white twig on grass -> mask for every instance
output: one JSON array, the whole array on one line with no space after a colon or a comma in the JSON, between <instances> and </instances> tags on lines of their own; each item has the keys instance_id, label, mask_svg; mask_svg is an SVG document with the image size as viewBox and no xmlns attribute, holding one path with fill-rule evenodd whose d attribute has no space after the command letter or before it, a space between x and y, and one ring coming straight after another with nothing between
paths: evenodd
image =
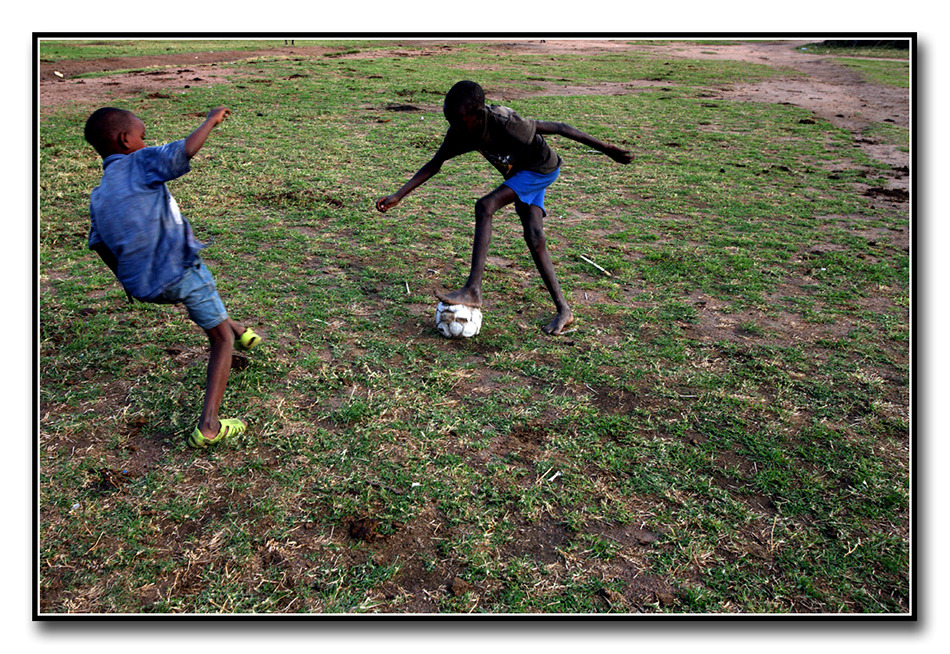
<instances>
[{"instance_id":1,"label":"white twig on grass","mask_svg":"<svg viewBox=\"0 0 950 654\"><path fill-rule=\"evenodd\" d=\"M581 259L588 263L605 274L607 276L611 276L611 273L599 265L582 255L579 255Z\"/></svg>"}]
</instances>

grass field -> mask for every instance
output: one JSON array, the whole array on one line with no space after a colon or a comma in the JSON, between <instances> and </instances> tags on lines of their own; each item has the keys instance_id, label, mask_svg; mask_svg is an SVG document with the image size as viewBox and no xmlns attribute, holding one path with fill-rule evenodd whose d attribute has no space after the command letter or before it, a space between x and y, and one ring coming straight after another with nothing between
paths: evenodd
<instances>
[{"instance_id":1,"label":"grass field","mask_svg":"<svg viewBox=\"0 0 950 654\"><path fill-rule=\"evenodd\" d=\"M265 336L265 343L232 371L221 415L245 418L250 428L238 441L197 453L184 444L201 408L208 340L179 307L130 304L108 270L86 247L89 191L99 183L100 161L82 137L83 122L96 105L62 106L40 123L40 298L39 587L42 613L430 613L907 613L910 606L910 302L909 215L872 199L888 168L854 148L852 135L792 105L730 102L714 96L717 88L795 73L741 62L657 58L648 54L501 56L476 43L423 56L374 54L374 43L351 43L319 58L265 57L234 65L230 83L115 101L144 119L150 145L185 137L218 104L233 111L192 162L193 171L168 185L201 240L214 242L204 253L230 314ZM551 139L566 165L548 195L547 244L577 320L571 333L552 339L540 331L554 309L531 263L513 210L497 215L485 285L484 327L471 341L442 340L433 327L434 289L459 287L468 271L474 200L500 181L476 154L458 158L386 216L372 209L376 198L394 192L437 148L444 133L441 96L459 78L478 79L489 96L526 116L564 122L635 151L634 163L623 167L566 139ZM127 48L52 43L54 56L118 56ZM877 83L906 84L907 63L879 60L869 72ZM908 130L880 123L875 136L907 148ZM615 86L633 79L654 83L617 94ZM585 93L544 93L548 83Z\"/></svg>"}]
</instances>

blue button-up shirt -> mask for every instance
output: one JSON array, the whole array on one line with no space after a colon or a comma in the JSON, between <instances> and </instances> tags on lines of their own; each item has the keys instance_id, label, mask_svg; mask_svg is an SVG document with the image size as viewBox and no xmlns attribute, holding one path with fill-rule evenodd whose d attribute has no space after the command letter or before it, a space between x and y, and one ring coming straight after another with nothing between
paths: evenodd
<instances>
[{"instance_id":1,"label":"blue button-up shirt","mask_svg":"<svg viewBox=\"0 0 950 654\"><path fill-rule=\"evenodd\" d=\"M130 294L142 301L152 299L180 280L187 269L195 263L200 250L207 247L196 239L188 222L181 214L177 204L165 185L167 181L180 177L191 169L184 147L184 139L164 145L144 148L128 155L113 154L103 160L103 175L100 185L91 193L89 247L102 243L117 257L117 278Z\"/></svg>"}]
</instances>

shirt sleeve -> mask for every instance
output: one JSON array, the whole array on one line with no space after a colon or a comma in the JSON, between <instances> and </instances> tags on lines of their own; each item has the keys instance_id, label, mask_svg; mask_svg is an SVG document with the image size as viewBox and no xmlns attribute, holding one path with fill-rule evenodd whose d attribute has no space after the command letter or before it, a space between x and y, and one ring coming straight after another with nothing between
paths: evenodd
<instances>
[{"instance_id":1,"label":"shirt sleeve","mask_svg":"<svg viewBox=\"0 0 950 654\"><path fill-rule=\"evenodd\" d=\"M135 153L142 180L148 186L156 186L177 178L190 171L190 163L185 151L185 141L181 139L164 145L145 148Z\"/></svg>"},{"instance_id":2,"label":"shirt sleeve","mask_svg":"<svg viewBox=\"0 0 950 654\"><path fill-rule=\"evenodd\" d=\"M459 135L458 131L450 127L447 132L439 149L437 154L442 160L447 160L468 152L475 150L474 144L469 144Z\"/></svg>"},{"instance_id":3,"label":"shirt sleeve","mask_svg":"<svg viewBox=\"0 0 950 654\"><path fill-rule=\"evenodd\" d=\"M506 133L509 137L523 144L528 145L533 143L536 133L536 124L534 120L523 118L511 109L507 107L499 106L493 106L497 114L503 119Z\"/></svg>"}]
</instances>

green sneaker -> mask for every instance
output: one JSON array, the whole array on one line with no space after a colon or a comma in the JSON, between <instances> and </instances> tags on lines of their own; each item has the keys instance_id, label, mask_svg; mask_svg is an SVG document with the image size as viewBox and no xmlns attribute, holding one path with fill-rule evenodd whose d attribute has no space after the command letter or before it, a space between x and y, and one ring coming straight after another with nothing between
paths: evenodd
<instances>
[{"instance_id":1,"label":"green sneaker","mask_svg":"<svg viewBox=\"0 0 950 654\"><path fill-rule=\"evenodd\" d=\"M188 444L194 448L204 448L209 445L217 443L224 440L229 437L243 433L246 429L245 423L238 419L219 419L220 427L217 435L213 438L207 438L201 433L200 429L196 428L189 437Z\"/></svg>"},{"instance_id":2,"label":"green sneaker","mask_svg":"<svg viewBox=\"0 0 950 654\"><path fill-rule=\"evenodd\" d=\"M244 332L236 341L238 349L246 351L254 348L261 342L262 338L251 329L247 327Z\"/></svg>"}]
</instances>

